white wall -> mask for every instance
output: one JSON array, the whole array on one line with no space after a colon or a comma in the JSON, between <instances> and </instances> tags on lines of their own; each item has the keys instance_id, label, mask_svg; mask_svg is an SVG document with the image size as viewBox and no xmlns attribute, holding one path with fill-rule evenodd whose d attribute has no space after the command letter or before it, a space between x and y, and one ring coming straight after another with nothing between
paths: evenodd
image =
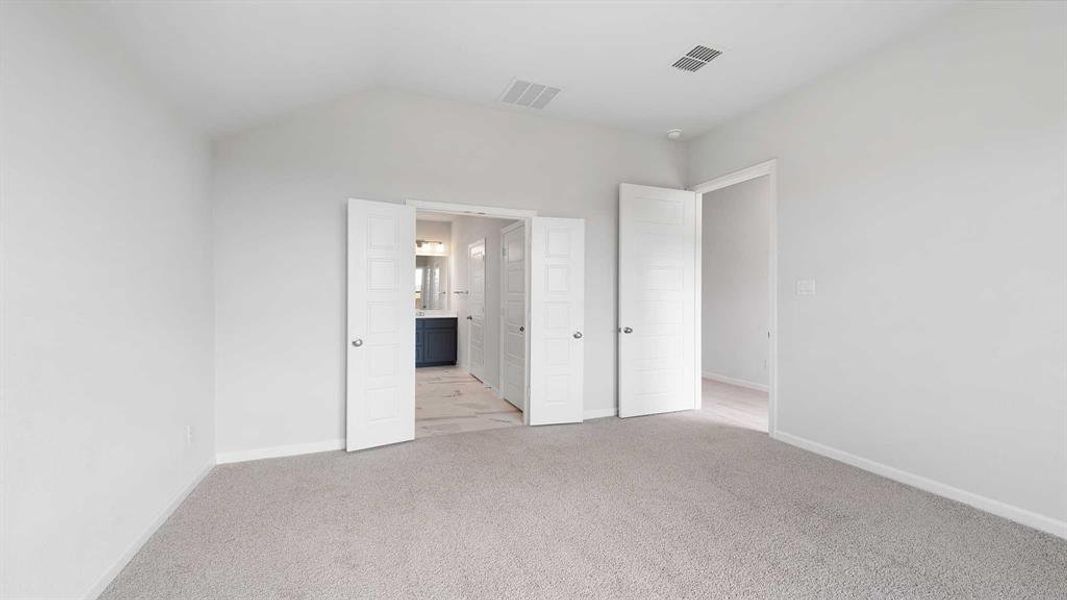
<instances>
[{"instance_id":1,"label":"white wall","mask_svg":"<svg viewBox=\"0 0 1067 600\"><path fill-rule=\"evenodd\" d=\"M1064 4L969 5L913 37L717 129L691 144L690 183L700 182L773 157L779 158L779 281L780 373L779 430L971 494L1018 509L1013 516L1067 534L1067 342L1065 336L1067 249L1065 54L1067 50ZM817 279L817 297L794 297L794 281L803 278Z\"/></svg>"},{"instance_id":2,"label":"white wall","mask_svg":"<svg viewBox=\"0 0 1067 600\"><path fill-rule=\"evenodd\" d=\"M212 366L211 209L207 191L209 146L164 109L76 4L4 3L0 6L0 177L2 257L2 420L0 595L6 598L81 598L100 588L173 503L213 462ZM186 444L186 424L195 429L192 444Z\"/></svg>"},{"instance_id":3,"label":"white wall","mask_svg":"<svg viewBox=\"0 0 1067 600\"><path fill-rule=\"evenodd\" d=\"M408 198L539 210L544 215L587 219L586 409L605 409L614 407L617 186L620 181L675 187L684 185L684 147L662 139L516 112L387 91L361 94L294 114L216 142L214 172L217 326L217 445L221 452L340 440L343 436L345 321L344 311L345 197L392 201Z\"/></svg>"},{"instance_id":4,"label":"white wall","mask_svg":"<svg viewBox=\"0 0 1067 600\"><path fill-rule=\"evenodd\" d=\"M758 385L768 385L769 277L769 251L771 207L770 176L764 176L702 195L702 283L701 356L703 373Z\"/></svg>"},{"instance_id":5,"label":"white wall","mask_svg":"<svg viewBox=\"0 0 1067 600\"><path fill-rule=\"evenodd\" d=\"M416 239L439 241L449 243L451 236L451 224L447 221L443 221L416 219ZM451 246L448 251L451 253Z\"/></svg>"},{"instance_id":6,"label":"white wall","mask_svg":"<svg viewBox=\"0 0 1067 600\"><path fill-rule=\"evenodd\" d=\"M501 260L502 229L515 221L478 217L461 216L454 219L452 231L453 247L455 251L452 257L454 289L469 291L467 252L469 244L484 238L486 243L485 278L485 382L500 393L500 362ZM459 320L458 345L458 364L469 369L469 331L465 317L470 314L468 305L469 295L457 295L453 308L457 311Z\"/></svg>"}]
</instances>

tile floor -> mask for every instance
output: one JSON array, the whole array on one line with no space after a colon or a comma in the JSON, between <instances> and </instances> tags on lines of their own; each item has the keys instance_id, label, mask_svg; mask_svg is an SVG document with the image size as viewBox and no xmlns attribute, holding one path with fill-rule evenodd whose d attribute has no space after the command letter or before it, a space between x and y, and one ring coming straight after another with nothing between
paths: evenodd
<instances>
[{"instance_id":1,"label":"tile floor","mask_svg":"<svg viewBox=\"0 0 1067 600\"><path fill-rule=\"evenodd\" d=\"M507 401L496 396L491 389L458 366L426 367L416 369L416 406L415 437L419 438L465 432L504 428L523 425L523 414Z\"/></svg>"}]
</instances>

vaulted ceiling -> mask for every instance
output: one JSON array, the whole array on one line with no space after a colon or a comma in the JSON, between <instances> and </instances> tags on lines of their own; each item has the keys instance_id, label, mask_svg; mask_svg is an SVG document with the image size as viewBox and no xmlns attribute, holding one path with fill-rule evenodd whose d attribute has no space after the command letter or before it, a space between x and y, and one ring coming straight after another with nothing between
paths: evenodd
<instances>
[{"instance_id":1,"label":"vaulted ceiling","mask_svg":"<svg viewBox=\"0 0 1067 600\"><path fill-rule=\"evenodd\" d=\"M496 106L503 90L514 77L562 88L562 92L539 113L657 134L680 127L687 138L853 60L950 9L952 2L709 2L705 3L527 2L460 3L444 2L369 3L264 1L260 2L125 2L92 5L93 15L178 107L212 134L232 131L302 106L329 100L364 89L388 87ZM696 73L674 69L671 64L699 43L724 53Z\"/></svg>"}]
</instances>

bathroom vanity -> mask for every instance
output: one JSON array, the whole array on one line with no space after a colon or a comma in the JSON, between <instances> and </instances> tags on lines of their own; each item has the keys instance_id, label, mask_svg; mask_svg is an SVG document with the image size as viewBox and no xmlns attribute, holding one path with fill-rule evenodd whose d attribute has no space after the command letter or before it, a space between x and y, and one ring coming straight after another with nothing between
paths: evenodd
<instances>
[{"instance_id":1,"label":"bathroom vanity","mask_svg":"<svg viewBox=\"0 0 1067 600\"><path fill-rule=\"evenodd\" d=\"M414 303L416 324L415 329L415 343L416 367L455 365L457 361L458 326L456 313L449 310L449 282L450 268L448 255L450 223L417 221L416 258L416 274Z\"/></svg>"},{"instance_id":2,"label":"bathroom vanity","mask_svg":"<svg viewBox=\"0 0 1067 600\"><path fill-rule=\"evenodd\" d=\"M455 365L457 361L457 316L443 311L418 311L416 315L415 340L415 347L416 367Z\"/></svg>"}]
</instances>

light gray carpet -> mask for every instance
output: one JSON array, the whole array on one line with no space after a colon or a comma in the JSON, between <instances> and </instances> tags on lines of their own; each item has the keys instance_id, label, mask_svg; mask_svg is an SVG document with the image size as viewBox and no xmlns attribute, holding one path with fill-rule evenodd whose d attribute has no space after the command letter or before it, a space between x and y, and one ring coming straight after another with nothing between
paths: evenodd
<instances>
[{"instance_id":1,"label":"light gray carpet","mask_svg":"<svg viewBox=\"0 0 1067 600\"><path fill-rule=\"evenodd\" d=\"M604 419L576 426L506 429L438 437L350 455L337 452L217 467L102 595L104 599L563 598L1006 598L1067 599L1067 542L769 439L765 434L718 425L705 413L682 413L626 420Z\"/></svg>"}]
</instances>

